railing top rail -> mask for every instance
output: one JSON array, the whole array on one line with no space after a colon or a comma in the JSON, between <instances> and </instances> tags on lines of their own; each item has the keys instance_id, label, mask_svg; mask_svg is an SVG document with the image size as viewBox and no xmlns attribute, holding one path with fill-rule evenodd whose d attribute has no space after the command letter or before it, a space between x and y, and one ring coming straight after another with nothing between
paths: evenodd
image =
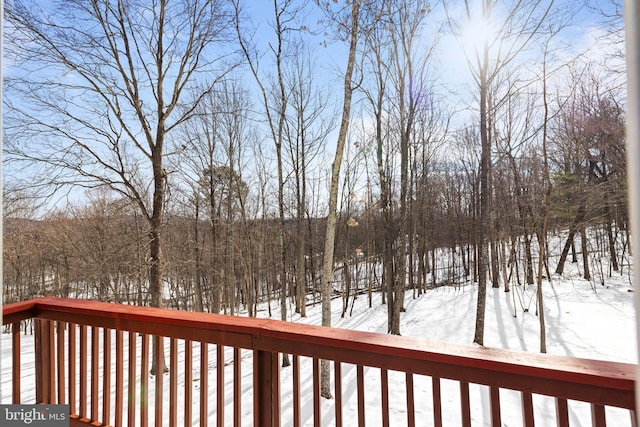
<instances>
[{"instance_id":1,"label":"railing top rail","mask_svg":"<svg viewBox=\"0 0 640 427\"><path fill-rule=\"evenodd\" d=\"M421 339L263 319L114 304L92 301L46 297L35 300L3 306L3 323L11 323L18 319L33 317L90 325L265 351L295 354L458 380L582 400L587 395L599 394L598 403L633 408L633 393L635 382L635 365L631 364L507 350L430 341Z\"/></svg>"},{"instance_id":2,"label":"railing top rail","mask_svg":"<svg viewBox=\"0 0 640 427\"><path fill-rule=\"evenodd\" d=\"M29 300L3 305L3 310L2 321L3 325L9 324L35 317L38 302L48 299L46 297L42 297Z\"/></svg>"}]
</instances>

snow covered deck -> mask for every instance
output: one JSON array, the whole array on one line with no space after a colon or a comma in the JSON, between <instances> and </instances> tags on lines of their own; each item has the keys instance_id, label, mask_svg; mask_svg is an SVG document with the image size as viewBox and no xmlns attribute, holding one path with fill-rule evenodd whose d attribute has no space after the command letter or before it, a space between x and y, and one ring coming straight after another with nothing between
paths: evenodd
<instances>
[{"instance_id":1,"label":"snow covered deck","mask_svg":"<svg viewBox=\"0 0 640 427\"><path fill-rule=\"evenodd\" d=\"M478 411L489 413L490 425L549 425L549 418L559 426L570 426L577 417L583 426L632 425L635 419L635 365L449 344L395 336L260 319L53 298L44 298L3 306L3 323L12 325L11 403L69 403L73 425L158 426L195 425L252 425L256 426L303 425L427 425L442 426L452 419L462 426L476 425ZM320 398L320 359L333 361L331 376L333 400ZM167 362L168 372L161 376L148 375L155 354ZM33 318L34 336L21 334L19 322ZM291 368L280 368L283 353L291 356Z\"/></svg>"}]
</instances>

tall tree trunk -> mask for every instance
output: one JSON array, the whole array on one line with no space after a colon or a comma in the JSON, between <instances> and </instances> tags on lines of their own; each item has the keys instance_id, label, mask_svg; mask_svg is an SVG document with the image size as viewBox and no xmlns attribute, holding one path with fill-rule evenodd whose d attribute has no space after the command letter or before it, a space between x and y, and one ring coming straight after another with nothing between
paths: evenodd
<instances>
[{"instance_id":1,"label":"tall tree trunk","mask_svg":"<svg viewBox=\"0 0 640 427\"><path fill-rule=\"evenodd\" d=\"M351 12L350 45L343 87L343 105L341 122L331 174L331 182L329 196L329 205L324 246L322 276L322 326L331 326L331 299L335 237L337 217L337 205L340 171L350 120L352 91L352 77L355 64L357 43L359 27L358 18L360 1L353 1L351 5ZM329 361L321 360L321 395L326 398L332 398L330 383L330 368Z\"/></svg>"},{"instance_id":2,"label":"tall tree trunk","mask_svg":"<svg viewBox=\"0 0 640 427\"><path fill-rule=\"evenodd\" d=\"M195 283L194 296L192 301L196 312L203 312L202 274L203 269L202 262L202 257L199 239L199 224L200 202L198 194L194 194L195 214L193 230L194 236L194 249L193 247L195 264Z\"/></svg>"},{"instance_id":3,"label":"tall tree trunk","mask_svg":"<svg viewBox=\"0 0 640 427\"><path fill-rule=\"evenodd\" d=\"M484 336L484 330L486 299L487 273L487 255L488 231L490 218L489 205L489 199L490 145L487 126L488 104L487 98L488 86L487 71L488 65L488 46L486 41L483 50L483 60L480 72L480 126L481 148L480 181L480 206L478 256L478 293L477 300L475 329L473 342L483 346Z\"/></svg>"},{"instance_id":4,"label":"tall tree trunk","mask_svg":"<svg viewBox=\"0 0 640 427\"><path fill-rule=\"evenodd\" d=\"M543 102L544 110L542 143L543 147L543 163L544 167L543 172L544 183L546 187L543 202L542 211L542 218L538 237L539 249L539 253L537 275L537 306L539 319L540 333L540 353L547 353L546 338L546 333L544 303L542 288L542 275L543 269L547 255L547 229L552 189L552 184L550 176L547 147L548 125L548 118L549 114L547 98L547 84L546 61L546 55L543 64Z\"/></svg>"}]
</instances>

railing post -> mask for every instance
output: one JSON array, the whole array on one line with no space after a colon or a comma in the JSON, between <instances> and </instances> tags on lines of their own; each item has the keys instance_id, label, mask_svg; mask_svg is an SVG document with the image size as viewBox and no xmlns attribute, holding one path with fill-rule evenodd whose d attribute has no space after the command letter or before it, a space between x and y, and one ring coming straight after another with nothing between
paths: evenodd
<instances>
[{"instance_id":1,"label":"railing post","mask_svg":"<svg viewBox=\"0 0 640 427\"><path fill-rule=\"evenodd\" d=\"M278 353L266 352L268 351L254 350L254 424L255 426L268 427L280 426L280 388L279 369L278 364L279 360Z\"/></svg>"},{"instance_id":2,"label":"railing post","mask_svg":"<svg viewBox=\"0 0 640 427\"><path fill-rule=\"evenodd\" d=\"M20 326L20 322L16 322L12 324L12 400L12 404L21 404L21 384L20 380L21 362Z\"/></svg>"},{"instance_id":3,"label":"railing post","mask_svg":"<svg viewBox=\"0 0 640 427\"><path fill-rule=\"evenodd\" d=\"M36 403L56 403L52 401L54 395L53 390L55 379L53 344L53 322L46 320L34 319L35 325L35 354L36 384Z\"/></svg>"}]
</instances>

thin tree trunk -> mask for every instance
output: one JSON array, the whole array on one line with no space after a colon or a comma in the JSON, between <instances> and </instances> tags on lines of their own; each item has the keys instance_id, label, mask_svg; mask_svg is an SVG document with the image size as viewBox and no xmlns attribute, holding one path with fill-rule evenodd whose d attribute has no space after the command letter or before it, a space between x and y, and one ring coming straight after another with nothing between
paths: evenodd
<instances>
[{"instance_id":1,"label":"thin tree trunk","mask_svg":"<svg viewBox=\"0 0 640 427\"><path fill-rule=\"evenodd\" d=\"M202 275L202 257L199 242L199 224L200 202L199 196L195 193L194 198L195 205L194 232L194 243L195 273L195 287L194 292L195 294L193 300L195 311L202 312L203 310Z\"/></svg>"},{"instance_id":2,"label":"thin tree trunk","mask_svg":"<svg viewBox=\"0 0 640 427\"><path fill-rule=\"evenodd\" d=\"M533 263L533 259L531 249L531 243L532 237L528 233L525 237L525 254L526 260L525 258L526 264L526 284L530 285L534 284Z\"/></svg>"},{"instance_id":3,"label":"thin tree trunk","mask_svg":"<svg viewBox=\"0 0 640 427\"><path fill-rule=\"evenodd\" d=\"M331 326L331 299L335 237L337 217L337 204L340 172L350 119L352 92L352 77L355 64L357 41L359 28L358 17L360 1L353 1L351 5L351 14L350 45L343 87L343 105L341 122L331 174L331 182L329 196L329 205L324 246L322 276L322 326ZM329 361L321 360L321 395L326 398L332 398L330 383L330 368Z\"/></svg>"},{"instance_id":4,"label":"thin tree trunk","mask_svg":"<svg viewBox=\"0 0 640 427\"><path fill-rule=\"evenodd\" d=\"M580 230L581 240L581 244L583 264L584 276L583 274L584 279L589 280L591 279L590 269L589 262L589 257L587 241L587 236L586 231L583 225Z\"/></svg>"},{"instance_id":5,"label":"thin tree trunk","mask_svg":"<svg viewBox=\"0 0 640 427\"><path fill-rule=\"evenodd\" d=\"M612 224L613 220L609 203L607 202L605 205L606 216L605 214L606 222L606 230L608 238L609 249L612 267L614 271L618 271L619 269L617 253L615 245L615 241Z\"/></svg>"},{"instance_id":6,"label":"thin tree trunk","mask_svg":"<svg viewBox=\"0 0 640 427\"><path fill-rule=\"evenodd\" d=\"M483 60L480 72L480 126L481 148L480 183L480 215L478 253L478 293L477 300L475 329L473 342L483 346L484 338L484 329L486 300L487 262L487 247L490 216L489 207L489 180L490 158L490 144L487 126L488 107L487 102L488 82L487 78L488 56L488 46L486 41L483 50Z\"/></svg>"}]
</instances>

